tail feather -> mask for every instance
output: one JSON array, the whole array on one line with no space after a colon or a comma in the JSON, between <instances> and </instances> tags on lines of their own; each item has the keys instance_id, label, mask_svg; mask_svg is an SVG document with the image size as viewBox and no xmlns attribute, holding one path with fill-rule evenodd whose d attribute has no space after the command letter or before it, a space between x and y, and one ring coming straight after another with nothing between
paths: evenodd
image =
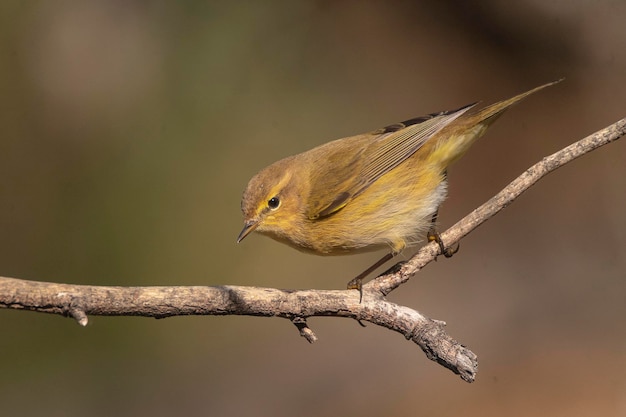
<instances>
[{"instance_id":1,"label":"tail feather","mask_svg":"<svg viewBox=\"0 0 626 417\"><path fill-rule=\"evenodd\" d=\"M430 161L438 164L444 169L462 156L476 140L482 136L490 125L498 119L509 107L528 96L545 88L561 82L563 78L537 87L506 100L501 101L486 107L474 113L465 115L459 118L458 121L442 129L438 136L435 147L429 158Z\"/></svg>"},{"instance_id":2,"label":"tail feather","mask_svg":"<svg viewBox=\"0 0 626 417\"><path fill-rule=\"evenodd\" d=\"M532 94L562 81L564 79L561 79L542 85L506 100L504 100L486 107L474 114L468 117L478 123L483 123L488 120L491 123L512 105Z\"/></svg>"}]
</instances>

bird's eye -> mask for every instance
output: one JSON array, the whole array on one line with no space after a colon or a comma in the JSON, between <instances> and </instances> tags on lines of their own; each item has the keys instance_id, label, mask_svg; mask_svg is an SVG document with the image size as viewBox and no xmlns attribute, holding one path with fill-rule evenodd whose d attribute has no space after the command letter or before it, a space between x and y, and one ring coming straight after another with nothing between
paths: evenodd
<instances>
[{"instance_id":1,"label":"bird's eye","mask_svg":"<svg viewBox=\"0 0 626 417\"><path fill-rule=\"evenodd\" d=\"M277 209L280 205L280 199L277 197L273 197L269 200L268 201L268 207L273 210Z\"/></svg>"}]
</instances>

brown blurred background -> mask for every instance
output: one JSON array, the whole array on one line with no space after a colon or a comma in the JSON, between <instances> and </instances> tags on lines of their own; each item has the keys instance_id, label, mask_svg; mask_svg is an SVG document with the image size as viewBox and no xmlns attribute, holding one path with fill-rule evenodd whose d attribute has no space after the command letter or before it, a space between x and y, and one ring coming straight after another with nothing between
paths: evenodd
<instances>
[{"instance_id":1,"label":"brown blurred background","mask_svg":"<svg viewBox=\"0 0 626 417\"><path fill-rule=\"evenodd\" d=\"M447 227L493 195L532 163L626 115L626 3L622 1L496 1L332 2L3 1L0 5L0 231L0 275L36 280L101 285L202 285L231 284L294 288L339 288L382 254L327 258L305 255L257 235L236 246L234 240L242 225L238 199L249 178L261 168L278 159L331 140L434 111L454 108L480 99L485 105L562 76L567 79L510 110L449 174L451 193L439 216ZM309 320L321 341L309 346L285 320L238 317L187 317L162 320L92 317L87 329L61 317L17 311L0 311L0 408L2 415L115 416L401 416L411 414L438 416L626 416L626 143L624 139L573 162L543 180L504 211L463 240L459 255L430 265L389 298L447 322L449 332L479 355L479 378L471 385L426 358L419 349L396 333L346 320L322 318Z\"/></svg>"}]
</instances>

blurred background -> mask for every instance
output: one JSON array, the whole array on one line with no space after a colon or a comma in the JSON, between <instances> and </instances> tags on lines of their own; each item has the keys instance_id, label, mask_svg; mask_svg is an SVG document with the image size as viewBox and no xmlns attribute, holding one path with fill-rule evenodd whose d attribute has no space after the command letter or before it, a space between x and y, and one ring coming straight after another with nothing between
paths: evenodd
<instances>
[{"instance_id":1,"label":"blurred background","mask_svg":"<svg viewBox=\"0 0 626 417\"><path fill-rule=\"evenodd\" d=\"M61 1L3 1L0 5L0 266L0 275L35 280L94 285L243 285L288 288L340 288L382 253L329 258L306 255L258 235L234 244L242 223L238 200L250 176L271 162L337 138L360 133L426 113L457 107L478 100L487 105L562 76L567 80L515 106L449 171L450 197L439 212L443 228L452 225L539 159L626 116L626 3L622 1L365 1L267 2ZM91 317L86 329L62 317L18 311L0 310L0 402L3 415L94 416L203 416L402 416L410 413L437 416L625 416L626 410L626 144L623 139L581 158L545 178L500 214L465 238L456 257L431 264L389 298L448 323L448 332L479 355L479 375L472 385L432 362L402 336L372 325L362 328L352 320L317 318L309 322L321 340L310 346L286 320L242 317L184 317L165 319Z\"/></svg>"}]
</instances>

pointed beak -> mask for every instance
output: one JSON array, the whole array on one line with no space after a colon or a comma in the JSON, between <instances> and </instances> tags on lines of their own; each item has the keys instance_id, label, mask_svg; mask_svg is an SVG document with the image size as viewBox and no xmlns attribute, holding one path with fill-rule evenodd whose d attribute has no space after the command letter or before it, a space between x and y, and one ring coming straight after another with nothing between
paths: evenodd
<instances>
[{"instance_id":1,"label":"pointed beak","mask_svg":"<svg viewBox=\"0 0 626 417\"><path fill-rule=\"evenodd\" d=\"M252 232L257 228L259 224L259 220L253 220L246 222L237 239L237 243L240 243L246 236Z\"/></svg>"}]
</instances>

